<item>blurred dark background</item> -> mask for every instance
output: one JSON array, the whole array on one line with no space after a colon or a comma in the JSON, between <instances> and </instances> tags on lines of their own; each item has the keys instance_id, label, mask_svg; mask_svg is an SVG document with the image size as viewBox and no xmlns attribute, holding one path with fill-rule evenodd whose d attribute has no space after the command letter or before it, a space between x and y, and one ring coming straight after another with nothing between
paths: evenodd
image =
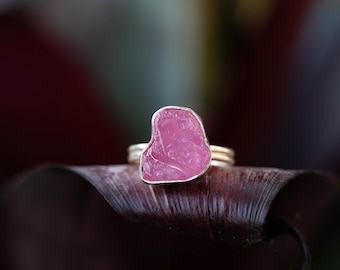
<instances>
[{"instance_id":1,"label":"blurred dark background","mask_svg":"<svg viewBox=\"0 0 340 270\"><path fill-rule=\"evenodd\" d=\"M340 174L340 1L332 0L321 1L303 0L299 1L267 0L256 1L244 0L165 1L77 0L5 0L0 2L0 175L2 181L30 167L47 162L84 165L126 163L126 149L129 144L148 141L150 134L150 119L153 112L164 105L181 105L191 107L202 116L210 142L231 147L236 150L236 165L257 166L269 166L292 169L324 169ZM340 246L335 247L327 253L331 262Z\"/></svg>"}]
</instances>

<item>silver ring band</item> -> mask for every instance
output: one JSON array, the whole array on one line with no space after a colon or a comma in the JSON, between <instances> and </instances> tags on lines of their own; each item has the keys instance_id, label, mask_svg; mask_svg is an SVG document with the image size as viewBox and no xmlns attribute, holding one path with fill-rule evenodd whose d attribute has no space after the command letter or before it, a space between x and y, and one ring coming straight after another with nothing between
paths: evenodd
<instances>
[{"instance_id":1,"label":"silver ring band","mask_svg":"<svg viewBox=\"0 0 340 270\"><path fill-rule=\"evenodd\" d=\"M226 165L232 166L235 162L234 157L235 155L233 150L229 148L223 147L222 146L210 145L211 157L211 165L214 166L221 166L225 167ZM132 164L139 164L141 155L143 151L147 148L148 144L149 143L141 143L137 144L129 145L128 150L128 162Z\"/></svg>"}]
</instances>

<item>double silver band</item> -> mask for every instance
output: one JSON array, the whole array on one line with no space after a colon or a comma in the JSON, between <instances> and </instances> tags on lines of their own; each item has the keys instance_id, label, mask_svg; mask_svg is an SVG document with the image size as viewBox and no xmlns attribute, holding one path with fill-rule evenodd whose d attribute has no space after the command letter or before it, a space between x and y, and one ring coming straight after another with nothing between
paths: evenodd
<instances>
[{"instance_id":1,"label":"double silver band","mask_svg":"<svg viewBox=\"0 0 340 270\"><path fill-rule=\"evenodd\" d=\"M210 145L211 157L211 165L214 166L232 166L235 162L234 157L235 155L233 150L229 148L223 147L222 146ZM147 148L148 144L149 143L140 143L138 144L134 144L128 147L128 162L132 164L139 164L141 155L143 151Z\"/></svg>"}]
</instances>

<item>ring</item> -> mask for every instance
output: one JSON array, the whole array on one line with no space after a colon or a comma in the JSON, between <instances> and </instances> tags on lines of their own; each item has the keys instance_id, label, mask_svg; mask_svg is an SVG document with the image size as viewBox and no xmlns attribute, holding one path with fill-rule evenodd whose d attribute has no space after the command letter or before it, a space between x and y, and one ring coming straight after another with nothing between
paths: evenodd
<instances>
[{"instance_id":1,"label":"ring","mask_svg":"<svg viewBox=\"0 0 340 270\"><path fill-rule=\"evenodd\" d=\"M144 143L134 144L128 147L128 163L139 165L139 171L142 180L149 184L174 183L187 182L195 179L205 173L210 166L228 167L234 165L234 151L229 148L209 144L203 125L201 118L190 108L174 106L166 106L155 112L152 117L152 131L150 143Z\"/></svg>"}]
</instances>

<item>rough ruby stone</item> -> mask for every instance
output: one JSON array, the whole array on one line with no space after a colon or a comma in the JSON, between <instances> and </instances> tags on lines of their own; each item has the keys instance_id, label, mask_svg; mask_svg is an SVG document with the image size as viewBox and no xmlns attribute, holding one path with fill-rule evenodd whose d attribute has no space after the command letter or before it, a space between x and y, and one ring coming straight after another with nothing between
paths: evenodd
<instances>
[{"instance_id":1,"label":"rough ruby stone","mask_svg":"<svg viewBox=\"0 0 340 270\"><path fill-rule=\"evenodd\" d=\"M198 116L190 108L174 107L164 107L156 112L153 116L152 121L152 133L151 140L147 148L143 151L141 159L141 169L142 179L149 183L160 183L183 182L191 180L205 172L209 165L211 157L210 149L208 144L203 126Z\"/></svg>"}]
</instances>

